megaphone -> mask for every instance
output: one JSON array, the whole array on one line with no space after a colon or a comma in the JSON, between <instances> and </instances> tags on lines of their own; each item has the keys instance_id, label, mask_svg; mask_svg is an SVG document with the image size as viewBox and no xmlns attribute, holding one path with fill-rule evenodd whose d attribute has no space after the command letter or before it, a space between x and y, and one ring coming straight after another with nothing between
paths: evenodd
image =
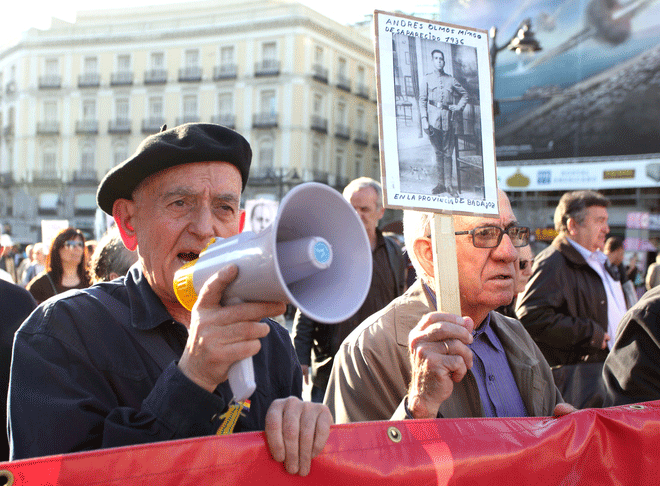
<instances>
[{"instance_id":1,"label":"megaphone","mask_svg":"<svg viewBox=\"0 0 660 486\"><path fill-rule=\"evenodd\" d=\"M372 276L372 263L371 248L364 226L352 206L335 190L323 184L309 182L297 186L286 194L271 225L258 234L247 231L229 238L213 240L197 259L186 264L174 274L174 292L182 305L191 310L204 283L225 264L234 263L238 268L238 276L224 290L221 303L228 304L250 301L285 301L291 303L312 320L328 324L344 321L356 313L362 305L370 288ZM242 401L250 397L256 388L252 359L248 358L233 365L229 372L229 382L235 401Z\"/></svg>"}]
</instances>

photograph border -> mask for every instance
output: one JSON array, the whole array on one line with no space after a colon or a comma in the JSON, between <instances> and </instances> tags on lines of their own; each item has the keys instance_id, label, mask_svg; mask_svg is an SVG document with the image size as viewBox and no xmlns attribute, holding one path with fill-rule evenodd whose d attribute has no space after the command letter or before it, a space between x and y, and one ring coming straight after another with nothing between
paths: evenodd
<instances>
[{"instance_id":1,"label":"photograph border","mask_svg":"<svg viewBox=\"0 0 660 486\"><path fill-rule=\"evenodd\" d=\"M411 209L441 213L478 215L491 217L499 215L497 188L494 130L493 101L488 31L399 14L374 10L377 95L379 124L381 173L383 189L384 207L398 209ZM397 119L393 42L398 35L417 38L421 42L436 42L440 44L473 47L476 57L477 82L479 115L475 121L479 128L480 157L482 181L481 197L466 197L459 194L442 193L403 191L401 187L401 174L399 149L408 150L403 146L412 138L401 133ZM421 178L426 184L440 180L436 172L433 179L426 170ZM415 143L419 144L422 137L418 110L411 108L411 112L418 113L417 120L413 122L420 133ZM426 145L424 151L434 156L429 137L425 135Z\"/></svg>"}]
</instances>

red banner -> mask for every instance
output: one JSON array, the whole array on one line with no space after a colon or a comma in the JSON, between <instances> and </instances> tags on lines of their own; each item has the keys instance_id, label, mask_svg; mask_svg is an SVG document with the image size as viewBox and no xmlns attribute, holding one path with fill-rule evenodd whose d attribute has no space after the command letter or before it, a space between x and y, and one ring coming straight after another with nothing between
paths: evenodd
<instances>
[{"instance_id":1,"label":"red banner","mask_svg":"<svg viewBox=\"0 0 660 486\"><path fill-rule=\"evenodd\" d=\"M314 460L310 475L304 478L287 474L282 465L272 461L261 432L183 440L10 462L0 464L0 478L5 475L8 484L21 486L50 485L97 485L101 486L152 485L165 486L206 485L355 485L363 486L406 485L455 485L478 484L511 485L634 485L657 484L660 473L660 401L635 405L579 411L561 418L449 419L396 422L370 422L334 426L324 452Z\"/></svg>"}]
</instances>

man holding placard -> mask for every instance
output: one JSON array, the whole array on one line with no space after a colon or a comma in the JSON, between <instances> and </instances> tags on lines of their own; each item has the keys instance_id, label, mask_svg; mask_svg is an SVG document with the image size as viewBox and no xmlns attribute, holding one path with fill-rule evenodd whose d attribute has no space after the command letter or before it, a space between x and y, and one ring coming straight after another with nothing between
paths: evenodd
<instances>
[{"instance_id":1,"label":"man holding placard","mask_svg":"<svg viewBox=\"0 0 660 486\"><path fill-rule=\"evenodd\" d=\"M432 213L407 210L404 214L404 234L411 259L419 277L411 288L382 311L368 318L345 340L336 356L325 399L337 423L410 418L435 418L530 416L562 415L572 410L563 400L555 385L551 371L542 354L519 321L497 314L494 309L511 301L514 289L514 267L518 259L518 248L529 243L529 228L518 227L506 194L499 192L500 215L498 219L473 216L453 216L456 242L461 311L465 317L436 311L434 272L434 254L431 233Z\"/></svg>"}]
</instances>

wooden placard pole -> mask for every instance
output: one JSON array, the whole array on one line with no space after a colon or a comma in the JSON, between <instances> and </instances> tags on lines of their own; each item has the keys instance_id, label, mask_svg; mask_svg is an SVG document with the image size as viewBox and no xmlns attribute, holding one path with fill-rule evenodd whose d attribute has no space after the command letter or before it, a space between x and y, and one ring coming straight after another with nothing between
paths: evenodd
<instances>
[{"instance_id":1,"label":"wooden placard pole","mask_svg":"<svg viewBox=\"0 0 660 486\"><path fill-rule=\"evenodd\" d=\"M431 223L432 239L434 258L435 291L438 311L455 314L461 316L460 297L455 237L454 233L453 216L444 214L434 214Z\"/></svg>"}]
</instances>

